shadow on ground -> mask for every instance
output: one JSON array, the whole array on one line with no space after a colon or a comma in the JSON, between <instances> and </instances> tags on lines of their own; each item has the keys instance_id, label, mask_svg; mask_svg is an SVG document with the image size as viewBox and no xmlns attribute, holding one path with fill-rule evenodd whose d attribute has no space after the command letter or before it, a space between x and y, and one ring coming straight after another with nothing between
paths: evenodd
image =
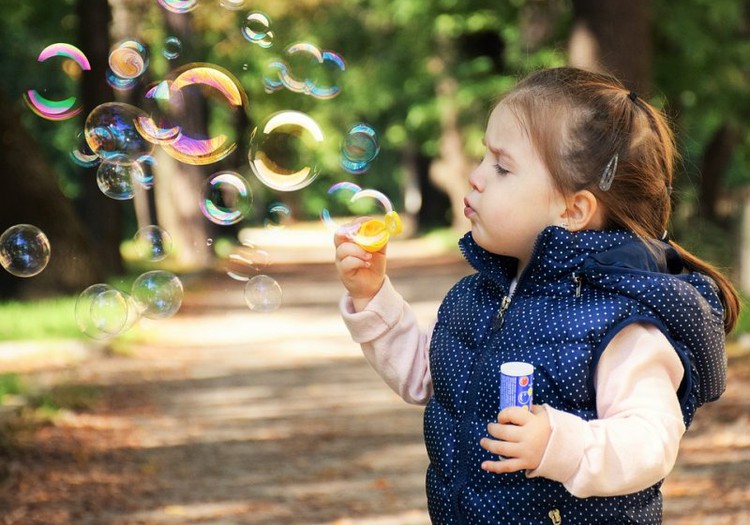
<instances>
[{"instance_id":1,"label":"shadow on ground","mask_svg":"<svg viewBox=\"0 0 750 525\"><path fill-rule=\"evenodd\" d=\"M277 312L260 315L247 311L237 286L222 275L194 276L185 288L191 291L177 317L144 325L145 341L133 345L128 356L93 353L90 358L67 365L37 369L29 376L47 384L90 385L99 392L98 402L89 410L64 412L51 423L17 428L14 439L0 448L0 524L81 525L244 524L427 525L424 490L425 455L421 432L421 408L406 405L388 390L366 363L341 324L336 305L342 290L330 265L286 265L274 269L285 295L284 306ZM683 444L678 466L665 484L665 524L750 524L750 416L747 393L750 382L750 353L740 353L730 361L730 388L722 400L701 410ZM430 320L446 290L469 269L453 255L415 264L397 260L391 267L392 280L411 302L424 323Z\"/></svg>"}]
</instances>

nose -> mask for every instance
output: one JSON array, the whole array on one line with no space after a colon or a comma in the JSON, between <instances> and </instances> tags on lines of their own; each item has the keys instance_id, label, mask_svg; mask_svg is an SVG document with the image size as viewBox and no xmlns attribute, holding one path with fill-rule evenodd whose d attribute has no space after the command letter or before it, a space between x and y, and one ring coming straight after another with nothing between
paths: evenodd
<instances>
[{"instance_id":1,"label":"nose","mask_svg":"<svg viewBox=\"0 0 750 525\"><path fill-rule=\"evenodd\" d=\"M481 174L481 168L482 164L481 163L473 169L469 175L468 181L472 189L474 189L478 191L482 191L483 187L483 178Z\"/></svg>"}]
</instances>

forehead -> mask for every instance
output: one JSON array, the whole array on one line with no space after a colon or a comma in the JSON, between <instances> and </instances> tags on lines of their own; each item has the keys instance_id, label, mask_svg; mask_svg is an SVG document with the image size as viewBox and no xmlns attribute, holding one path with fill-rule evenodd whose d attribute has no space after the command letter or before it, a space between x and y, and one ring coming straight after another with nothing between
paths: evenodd
<instances>
[{"instance_id":1,"label":"forehead","mask_svg":"<svg viewBox=\"0 0 750 525\"><path fill-rule=\"evenodd\" d=\"M485 140L488 147L501 147L504 149L508 149L512 147L533 150L533 145L526 127L512 107L508 104L501 102L492 110L488 120L485 136Z\"/></svg>"}]
</instances>

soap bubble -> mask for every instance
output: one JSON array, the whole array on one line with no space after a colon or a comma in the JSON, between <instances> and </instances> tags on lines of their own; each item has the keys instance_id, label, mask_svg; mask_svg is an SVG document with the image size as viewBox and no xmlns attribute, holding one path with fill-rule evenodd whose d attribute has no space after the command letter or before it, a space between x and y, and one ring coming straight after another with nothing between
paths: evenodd
<instances>
[{"instance_id":1,"label":"soap bubble","mask_svg":"<svg viewBox=\"0 0 750 525\"><path fill-rule=\"evenodd\" d=\"M99 283L88 287L77 298L74 310L77 325L82 333L94 339L106 339L116 336L133 326L141 316L138 307L131 295L114 288L107 284Z\"/></svg>"},{"instance_id":2,"label":"soap bubble","mask_svg":"<svg viewBox=\"0 0 750 525\"><path fill-rule=\"evenodd\" d=\"M139 78L123 78L118 75L108 67L105 74L105 79L109 86L118 91L128 91L133 90L139 83Z\"/></svg>"},{"instance_id":3,"label":"soap bubble","mask_svg":"<svg viewBox=\"0 0 750 525\"><path fill-rule=\"evenodd\" d=\"M97 170L96 181L101 192L105 195L115 200L128 200L134 198L134 181L141 180L144 178L143 171L139 163L122 156L108 158L102 161Z\"/></svg>"},{"instance_id":4,"label":"soap bubble","mask_svg":"<svg viewBox=\"0 0 750 525\"><path fill-rule=\"evenodd\" d=\"M269 73L264 77L264 87L267 92L271 93L284 87L293 92L309 95L322 99L328 99L333 98L339 94L338 78L346 68L343 58L337 53L327 50L321 50L315 45L305 42L300 42L290 46L284 51L288 61L275 60L268 64Z\"/></svg>"},{"instance_id":5,"label":"soap bubble","mask_svg":"<svg viewBox=\"0 0 750 525\"><path fill-rule=\"evenodd\" d=\"M182 43L180 39L174 36L170 36L165 39L162 52L163 56L169 60L177 59L182 52L183 47Z\"/></svg>"},{"instance_id":6,"label":"soap bubble","mask_svg":"<svg viewBox=\"0 0 750 525\"><path fill-rule=\"evenodd\" d=\"M269 253L265 250L259 248L251 243L247 242L236 249L235 252L230 254L226 263L226 271L228 276L235 280L242 281L248 281L253 276L263 272L272 264L272 259Z\"/></svg>"},{"instance_id":7,"label":"soap bubble","mask_svg":"<svg viewBox=\"0 0 750 525\"><path fill-rule=\"evenodd\" d=\"M224 225L230 225L239 222L250 212L252 200L252 192L248 184L242 176L235 172L229 171L221 171L212 175L204 182L199 206L204 216L215 224Z\"/></svg>"},{"instance_id":8,"label":"soap bubble","mask_svg":"<svg viewBox=\"0 0 750 525\"><path fill-rule=\"evenodd\" d=\"M266 275L261 274L252 278L246 283L244 291L244 298L246 303L251 310L258 312L269 312L279 308L282 301L282 291L280 286L276 280Z\"/></svg>"},{"instance_id":9,"label":"soap bubble","mask_svg":"<svg viewBox=\"0 0 750 525\"><path fill-rule=\"evenodd\" d=\"M19 224L6 229L0 237L0 264L10 273L18 277L31 277L37 275L45 269L50 259L51 249L48 238L38 227L28 224Z\"/></svg>"},{"instance_id":10,"label":"soap bubble","mask_svg":"<svg viewBox=\"0 0 750 525\"><path fill-rule=\"evenodd\" d=\"M251 168L258 179L268 187L281 191L294 191L310 185L318 175L317 156L325 135L319 125L307 114L291 110L276 112L264 121L252 131L249 158Z\"/></svg>"},{"instance_id":11,"label":"soap bubble","mask_svg":"<svg viewBox=\"0 0 750 525\"><path fill-rule=\"evenodd\" d=\"M108 64L112 72L119 77L125 79L134 79L139 77L147 70L149 63L148 52L142 44L134 40L125 40L113 46L108 57Z\"/></svg>"},{"instance_id":12,"label":"soap bubble","mask_svg":"<svg viewBox=\"0 0 750 525\"><path fill-rule=\"evenodd\" d=\"M169 85L171 99L181 96L182 90L199 91L207 103L214 101L218 102L211 109L217 114L229 112L226 119L215 118L215 123L236 121L235 113L247 111L247 96L238 79L227 70L211 64L190 64L174 72L177 75ZM237 147L236 137L230 136L236 131L230 124L220 129L209 129L208 137L186 128L188 119L175 117L181 126L181 134L174 140L162 145L164 151L181 162L196 165L204 165L216 162L230 155Z\"/></svg>"},{"instance_id":13,"label":"soap bubble","mask_svg":"<svg viewBox=\"0 0 750 525\"><path fill-rule=\"evenodd\" d=\"M44 96L34 88L24 92L24 99L26 104L34 113L43 118L56 121L68 119L80 113L82 106L78 105L76 97L72 96L61 99L51 99ZM82 70L87 71L91 69L90 63L81 50L72 45L64 43L55 43L44 48L38 56L38 62L44 62L53 57L62 57L78 65L77 71L63 64L63 71L69 77L77 76Z\"/></svg>"},{"instance_id":14,"label":"soap bubble","mask_svg":"<svg viewBox=\"0 0 750 525\"><path fill-rule=\"evenodd\" d=\"M354 174L359 174L364 173L380 151L380 147L376 133L373 128L364 123L357 123L349 129L344 137L341 148L341 165L347 171Z\"/></svg>"},{"instance_id":15,"label":"soap bubble","mask_svg":"<svg viewBox=\"0 0 750 525\"><path fill-rule=\"evenodd\" d=\"M321 219L326 226L331 231L335 231L342 227L348 222L352 220L354 213L351 209L351 200L354 195L363 189L355 183L345 181L334 184L327 190L325 207L321 211Z\"/></svg>"},{"instance_id":16,"label":"soap bubble","mask_svg":"<svg viewBox=\"0 0 750 525\"><path fill-rule=\"evenodd\" d=\"M183 285L177 276L167 271L156 270L144 273L135 280L132 286L132 295L140 310L142 316L151 319L160 319L172 316L179 310L183 299Z\"/></svg>"},{"instance_id":17,"label":"soap bubble","mask_svg":"<svg viewBox=\"0 0 750 525\"><path fill-rule=\"evenodd\" d=\"M272 229L277 229L284 228L291 218L291 210L286 204L276 202L278 203L272 203L268 208L264 222L265 226Z\"/></svg>"},{"instance_id":18,"label":"soap bubble","mask_svg":"<svg viewBox=\"0 0 750 525\"><path fill-rule=\"evenodd\" d=\"M245 0L220 0L220 6L225 8L229 10L239 10L245 7Z\"/></svg>"},{"instance_id":19,"label":"soap bubble","mask_svg":"<svg viewBox=\"0 0 750 525\"><path fill-rule=\"evenodd\" d=\"M167 10L171 12L179 14L183 14L193 10L197 7L198 0L158 0L158 3Z\"/></svg>"},{"instance_id":20,"label":"soap bubble","mask_svg":"<svg viewBox=\"0 0 750 525\"><path fill-rule=\"evenodd\" d=\"M79 147L69 153L70 159L79 166L86 168L90 168L96 166L101 161L100 157L92 152L83 138L83 133L80 133L77 138L80 143Z\"/></svg>"},{"instance_id":21,"label":"soap bubble","mask_svg":"<svg viewBox=\"0 0 750 525\"><path fill-rule=\"evenodd\" d=\"M103 159L116 158L120 161L123 156L133 161L144 155L150 155L154 149L154 145L143 138L136 128L135 121L140 117L146 117L145 113L137 107L128 104L115 102L109 102L97 106L87 117L84 130L85 139L91 151Z\"/></svg>"},{"instance_id":22,"label":"soap bubble","mask_svg":"<svg viewBox=\"0 0 750 525\"><path fill-rule=\"evenodd\" d=\"M378 216L383 218L364 222L368 227L364 228L360 227L349 233L350 238L359 245L365 247L380 246L384 245L392 234L398 234L401 230L400 219L396 218L397 223L394 223L392 202L382 193L372 189L365 189L353 195L350 201L351 209L357 210L360 217L365 216L369 217ZM373 206L381 211L378 213L373 210Z\"/></svg>"},{"instance_id":23,"label":"soap bubble","mask_svg":"<svg viewBox=\"0 0 750 525\"><path fill-rule=\"evenodd\" d=\"M137 231L133 238L136 253L139 259L155 262L165 259L172 251L173 242L170 234L164 229L156 225L149 225L141 228Z\"/></svg>"},{"instance_id":24,"label":"soap bubble","mask_svg":"<svg viewBox=\"0 0 750 525\"><path fill-rule=\"evenodd\" d=\"M264 48L268 48L272 46L274 34L270 29L270 20L267 15L259 12L252 12L246 18L242 30L243 36L250 42Z\"/></svg>"},{"instance_id":25,"label":"soap bubble","mask_svg":"<svg viewBox=\"0 0 750 525\"><path fill-rule=\"evenodd\" d=\"M176 122L176 115L185 110L185 102L180 92L171 90L172 81L162 81L149 86L140 105L144 112L136 117L134 125L143 138L154 144L168 144L177 140L182 132L181 128Z\"/></svg>"}]
</instances>

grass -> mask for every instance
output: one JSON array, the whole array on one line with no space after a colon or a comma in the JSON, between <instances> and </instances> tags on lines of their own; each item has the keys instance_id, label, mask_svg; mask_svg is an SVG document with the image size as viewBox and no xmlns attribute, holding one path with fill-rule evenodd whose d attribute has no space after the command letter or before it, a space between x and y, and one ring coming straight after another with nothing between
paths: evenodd
<instances>
[{"instance_id":1,"label":"grass","mask_svg":"<svg viewBox=\"0 0 750 525\"><path fill-rule=\"evenodd\" d=\"M76 298L71 297L49 299L34 301L10 301L0 303L0 341L56 339L80 339L85 337L77 327L74 313Z\"/></svg>"}]
</instances>

